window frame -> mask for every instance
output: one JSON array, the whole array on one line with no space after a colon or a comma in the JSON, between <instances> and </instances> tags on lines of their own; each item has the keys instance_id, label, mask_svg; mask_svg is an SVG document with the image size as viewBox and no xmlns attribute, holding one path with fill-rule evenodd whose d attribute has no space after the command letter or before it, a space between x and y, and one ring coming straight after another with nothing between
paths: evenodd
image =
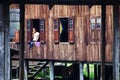
<instances>
[{"instance_id":1,"label":"window frame","mask_svg":"<svg viewBox=\"0 0 120 80\"><path fill-rule=\"evenodd\" d=\"M102 22L101 24L102 20L101 22L101 16L94 16L90 17L90 42L91 44L95 44L99 43L100 44L101 43L101 39L99 39L99 35L100 36L102 35L97 32L100 32L101 34L101 30ZM94 24L96 26L92 29L91 25ZM91 22L91 19L95 19L94 23ZM92 34L94 31L94 41L92 38L93 34ZM100 24L100 27L97 27L98 24ZM96 20L100 19L100 21L99 22Z\"/></svg>"},{"instance_id":2,"label":"window frame","mask_svg":"<svg viewBox=\"0 0 120 80\"><path fill-rule=\"evenodd\" d=\"M68 25L67 24L68 30L68 41L66 42L61 42L60 39L60 32L59 34L60 30L60 18L54 18L53 20L54 28L53 26L54 30L54 41L55 43L66 44L73 44L75 40L74 39L75 39L74 36L75 33L74 32L74 18L72 17L61 17L63 18L67 18L68 20ZM73 39L74 37L73 41L70 41L69 38L70 33L69 35L70 31L72 31L73 32L72 37L73 35ZM55 41L55 35L56 31L58 33L57 38L58 40ZM72 22L69 21L70 20L72 20ZM56 19L56 24L55 22ZM58 27L55 27L56 26ZM70 27L71 26L73 27Z\"/></svg>"}]
</instances>

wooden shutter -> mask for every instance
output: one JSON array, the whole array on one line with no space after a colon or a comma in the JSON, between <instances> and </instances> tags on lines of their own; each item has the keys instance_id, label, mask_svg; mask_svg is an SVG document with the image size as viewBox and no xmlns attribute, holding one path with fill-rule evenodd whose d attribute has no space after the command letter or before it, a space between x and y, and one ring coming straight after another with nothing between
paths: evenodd
<instances>
[{"instance_id":1,"label":"wooden shutter","mask_svg":"<svg viewBox=\"0 0 120 80\"><path fill-rule=\"evenodd\" d=\"M97 37L96 35L97 39L97 43L100 43L101 41L101 19L102 18L98 17L96 19L96 25Z\"/></svg>"},{"instance_id":2,"label":"wooden shutter","mask_svg":"<svg viewBox=\"0 0 120 80\"><path fill-rule=\"evenodd\" d=\"M96 19L95 18L91 18L90 21L90 28L91 32L90 35L91 33L90 37L90 41L91 43L95 43L95 37L96 29L95 31L96 27Z\"/></svg>"},{"instance_id":3,"label":"wooden shutter","mask_svg":"<svg viewBox=\"0 0 120 80\"><path fill-rule=\"evenodd\" d=\"M39 22L40 34L40 42L44 44L45 42L45 19L40 19Z\"/></svg>"},{"instance_id":4,"label":"wooden shutter","mask_svg":"<svg viewBox=\"0 0 120 80\"><path fill-rule=\"evenodd\" d=\"M32 34L33 22L32 20L27 20L27 42L30 42L32 39Z\"/></svg>"},{"instance_id":5,"label":"wooden shutter","mask_svg":"<svg viewBox=\"0 0 120 80\"><path fill-rule=\"evenodd\" d=\"M69 43L74 43L74 19L73 18L69 18L68 21L68 37Z\"/></svg>"},{"instance_id":6,"label":"wooden shutter","mask_svg":"<svg viewBox=\"0 0 120 80\"><path fill-rule=\"evenodd\" d=\"M19 42L19 30L15 30L15 34L14 32L15 36L15 42Z\"/></svg>"},{"instance_id":7,"label":"wooden shutter","mask_svg":"<svg viewBox=\"0 0 120 80\"><path fill-rule=\"evenodd\" d=\"M59 19L54 19L54 41L55 43L59 43Z\"/></svg>"}]
</instances>

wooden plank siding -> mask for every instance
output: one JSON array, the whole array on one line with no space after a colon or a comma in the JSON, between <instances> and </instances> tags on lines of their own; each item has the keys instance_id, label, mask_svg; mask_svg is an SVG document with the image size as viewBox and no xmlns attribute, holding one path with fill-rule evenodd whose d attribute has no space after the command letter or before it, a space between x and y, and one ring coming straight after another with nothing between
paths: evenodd
<instances>
[{"instance_id":1,"label":"wooden plank siding","mask_svg":"<svg viewBox=\"0 0 120 80\"><path fill-rule=\"evenodd\" d=\"M30 19L39 19L44 18L45 20L45 44L40 44L40 47L38 47L34 46L33 49L29 49L29 46L27 42L27 38L25 38L25 51L26 49L25 58L28 59L41 59L60 60L64 60L77 61L81 61L96 62L101 61L100 58L101 58L100 43L90 43L90 39L91 37L90 32L91 34L90 23L90 18L96 16L100 16L101 18L101 6L96 6L98 5L93 6L89 6L83 5L85 6L77 5L54 5L50 10L48 5L32 5L28 4L30 5L25 5L25 22ZM73 17L75 21L75 29L74 34L75 38L75 42L74 44L70 44L69 42L62 43L64 42L60 42L56 44L55 45L54 38L54 24L53 20L57 18L69 18ZM106 9L106 48L106 61L108 62L112 61L112 54L113 32L113 12L113 7L108 5ZM30 35L27 34L27 30L26 25L28 24L25 24L25 35L26 37ZM97 35L94 37L99 36L101 35ZM15 6L11 7L12 8Z\"/></svg>"}]
</instances>

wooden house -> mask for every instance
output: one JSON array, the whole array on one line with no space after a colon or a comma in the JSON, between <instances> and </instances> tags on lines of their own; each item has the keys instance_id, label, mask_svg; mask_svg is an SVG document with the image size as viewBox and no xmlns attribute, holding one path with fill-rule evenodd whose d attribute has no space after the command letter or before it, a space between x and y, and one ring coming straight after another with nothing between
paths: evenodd
<instances>
[{"instance_id":1,"label":"wooden house","mask_svg":"<svg viewBox=\"0 0 120 80\"><path fill-rule=\"evenodd\" d=\"M102 16L101 6L99 5L95 5L91 6L87 5L46 5L44 4L40 5L30 4L26 4L25 7L25 29L24 27L25 33L25 49L24 53L25 59L36 60L48 60L67 61L73 61L96 62L100 62L101 60L101 28L102 24L101 19L102 19L101 14ZM105 50L105 61L107 62L111 62L113 53L112 51L113 47L113 6L109 5L107 5L106 10L106 27L105 40L106 38L105 45L106 43ZM40 37L38 42L34 44L34 47L30 49L29 47L29 43L32 39L32 29L33 27L37 28L38 32L40 33ZM19 34L17 31L15 38L16 39L12 39L12 42L19 42ZM18 5L16 5L12 4L11 6L10 4L10 9L14 9L19 8ZM11 43L12 46L18 45L20 44L15 44ZM15 55L13 58L17 58Z\"/></svg>"},{"instance_id":2,"label":"wooden house","mask_svg":"<svg viewBox=\"0 0 120 80\"><path fill-rule=\"evenodd\" d=\"M59 61L68 62L66 61L74 62L76 67L76 62L78 66L79 65L76 71L77 71L81 74L77 74L80 80L83 80L83 64L85 63L89 64L90 62L95 63L95 67L96 65L98 66L94 68L97 75L101 72L101 76L102 80L106 80L105 75L109 76L110 77L106 79L112 80L111 79L112 74L111 74L109 75L109 69L108 67L105 71L105 68L108 62L111 66L110 69L113 74L113 80L119 80L119 5L120 1L118 0L90 0L92 1L86 0L31 0L0 0L0 42L1 48L0 46L0 51L1 55L0 57L2 61L0 63L1 64L0 75L1 80L9 80L10 78L11 71L10 67L12 66L11 63L12 63L10 58L19 60L19 76L20 80L23 80L25 75L28 76L27 75L29 61L45 61L46 63L42 65L42 68L39 67L39 72L45 66L47 66L49 61L50 73L50 80L54 80L54 62ZM29 44L32 39L32 29L36 27L40 35L39 37L39 41L35 42L34 41L34 45L31 49ZM10 41L10 45L9 42L9 37L11 38ZM19 53L17 54L12 54L12 52L15 53ZM99 75L98 75L99 79L100 79L100 75ZM75 79L69 79L72 80L77 80ZM81 69L77 70L79 67ZM10 16L10 21L9 18L9 14ZM98 79L98 78L95 78L95 80ZM75 70L71 70L69 71L73 71ZM10 35L9 33L10 30ZM27 63L28 60L28 65ZM23 63L26 62L25 64ZM62 67L65 68L67 67ZM98 73L97 72L98 69Z\"/></svg>"}]
</instances>

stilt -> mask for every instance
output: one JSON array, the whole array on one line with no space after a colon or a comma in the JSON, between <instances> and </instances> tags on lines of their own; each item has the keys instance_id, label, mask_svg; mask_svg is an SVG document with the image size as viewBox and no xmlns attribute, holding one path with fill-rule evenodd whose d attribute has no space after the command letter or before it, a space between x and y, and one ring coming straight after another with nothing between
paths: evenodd
<instances>
[{"instance_id":1,"label":"stilt","mask_svg":"<svg viewBox=\"0 0 120 80\"><path fill-rule=\"evenodd\" d=\"M90 74L89 68L89 64L87 64L88 76L88 80L90 80L90 77L89 72Z\"/></svg>"},{"instance_id":2,"label":"stilt","mask_svg":"<svg viewBox=\"0 0 120 80\"><path fill-rule=\"evenodd\" d=\"M98 65L98 80L100 80L101 74L101 65Z\"/></svg>"},{"instance_id":3,"label":"stilt","mask_svg":"<svg viewBox=\"0 0 120 80\"><path fill-rule=\"evenodd\" d=\"M79 63L79 74L80 72L79 76L80 74L79 80L84 80L83 71L83 64L81 63Z\"/></svg>"},{"instance_id":4,"label":"stilt","mask_svg":"<svg viewBox=\"0 0 120 80\"><path fill-rule=\"evenodd\" d=\"M24 49L25 45L24 41L25 39L24 34L25 36L24 32L25 33L24 29L24 25L25 13L25 5L26 4L22 3L18 6L20 6L20 49L19 62L19 80L24 80Z\"/></svg>"},{"instance_id":5,"label":"stilt","mask_svg":"<svg viewBox=\"0 0 120 80\"><path fill-rule=\"evenodd\" d=\"M113 29L113 80L120 80L119 77L119 38L120 40L119 35L120 37L119 28L119 5L117 4L116 3L113 7L113 26L114 24Z\"/></svg>"},{"instance_id":6,"label":"stilt","mask_svg":"<svg viewBox=\"0 0 120 80\"><path fill-rule=\"evenodd\" d=\"M105 50L106 44L106 38L105 34L106 30L106 5L104 4L102 4L102 20L101 33L101 76L102 80L105 80L105 52L106 48Z\"/></svg>"},{"instance_id":7,"label":"stilt","mask_svg":"<svg viewBox=\"0 0 120 80\"><path fill-rule=\"evenodd\" d=\"M98 79L97 76L98 78L97 68L97 64L94 64L94 80L98 80Z\"/></svg>"},{"instance_id":8,"label":"stilt","mask_svg":"<svg viewBox=\"0 0 120 80\"><path fill-rule=\"evenodd\" d=\"M24 64L24 79L27 80L28 80L28 73L29 67L28 60L23 60L25 61Z\"/></svg>"},{"instance_id":9,"label":"stilt","mask_svg":"<svg viewBox=\"0 0 120 80\"><path fill-rule=\"evenodd\" d=\"M54 80L54 64L51 60L49 63L50 75L50 80Z\"/></svg>"}]
</instances>

